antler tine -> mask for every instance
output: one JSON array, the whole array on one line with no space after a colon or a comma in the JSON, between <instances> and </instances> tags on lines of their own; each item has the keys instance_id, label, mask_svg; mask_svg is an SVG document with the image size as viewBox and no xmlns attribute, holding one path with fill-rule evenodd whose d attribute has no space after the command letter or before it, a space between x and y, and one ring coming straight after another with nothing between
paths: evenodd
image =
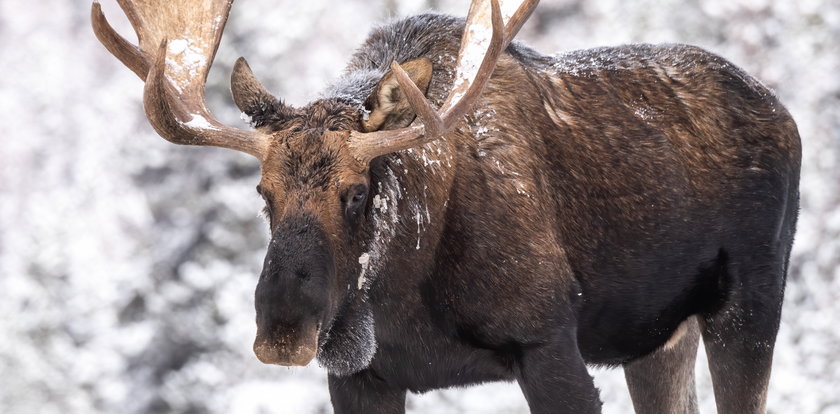
<instances>
[{"instance_id":1,"label":"antler tine","mask_svg":"<svg viewBox=\"0 0 840 414\"><path fill-rule=\"evenodd\" d=\"M470 54L476 52L479 47L471 38L473 34L468 32L474 29L469 24L471 18L476 18L477 13L468 16L468 25L463 36L468 40L463 41L459 54L458 70L456 72L456 86L450 93L442 107L442 111L450 126L454 126L455 121L465 114L469 107L478 97L491 76L500 55L509 42L504 36L504 25L498 0L491 0L491 12L492 34L489 45L483 56L481 63L472 79L470 79ZM474 0L471 8L478 8L478 0Z\"/></svg>"},{"instance_id":2,"label":"antler tine","mask_svg":"<svg viewBox=\"0 0 840 414\"><path fill-rule=\"evenodd\" d=\"M123 37L117 33L109 23L102 12L100 3L97 1L93 3L91 11L91 19L95 35L111 54L116 57L144 81L149 69L148 58L138 47L132 44Z\"/></svg>"},{"instance_id":3,"label":"antler tine","mask_svg":"<svg viewBox=\"0 0 840 414\"><path fill-rule=\"evenodd\" d=\"M505 38L508 43L514 38L521 28L524 23L529 19L539 2L539 0L524 0L520 6L516 10L509 18L505 28Z\"/></svg>"},{"instance_id":4,"label":"antler tine","mask_svg":"<svg viewBox=\"0 0 840 414\"><path fill-rule=\"evenodd\" d=\"M218 146L245 152L262 160L267 146L268 136L258 132L241 130L223 125L211 116L206 107L204 91L207 76L218 46L233 0L165 0L117 0L138 35L139 47L132 44L115 32L103 15L99 3L94 1L91 13L94 32L107 49L146 82L144 90L144 105L147 117L154 128L162 137L176 144Z\"/></svg>"},{"instance_id":5,"label":"antler tine","mask_svg":"<svg viewBox=\"0 0 840 414\"><path fill-rule=\"evenodd\" d=\"M144 89L144 108L150 123L159 135L171 142L177 144L203 146L214 146L232 149L247 153L261 160L267 149L268 140L264 139L254 139L254 132L227 127L215 120L203 105L199 108L187 108L177 97L173 87L165 78L164 73L167 43L162 41L156 62L151 67ZM190 116L190 120L186 122L181 121L185 116Z\"/></svg>"},{"instance_id":6,"label":"antler tine","mask_svg":"<svg viewBox=\"0 0 840 414\"><path fill-rule=\"evenodd\" d=\"M378 131L370 133L352 132L349 140L349 144L360 160L367 162L377 156L421 145L434 140L449 132L466 113L482 92L491 75L500 56L509 43L536 7L540 0L524 0L509 16L507 24L503 24L503 18L499 0L490 0L490 23L491 37L485 50L483 44L487 41L485 33L487 28L486 5L480 0L473 0L468 15L458 59L456 78L452 90L439 111L435 111L430 103L396 63L392 63L392 69L413 110L421 117L422 124L396 130ZM480 65L476 66L475 57L479 54L483 55Z\"/></svg>"}]
</instances>

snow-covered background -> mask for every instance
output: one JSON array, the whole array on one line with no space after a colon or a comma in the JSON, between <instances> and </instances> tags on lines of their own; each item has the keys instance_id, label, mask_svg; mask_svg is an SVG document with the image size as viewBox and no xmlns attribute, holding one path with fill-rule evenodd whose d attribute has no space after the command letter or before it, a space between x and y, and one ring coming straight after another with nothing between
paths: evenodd
<instances>
[{"instance_id":1,"label":"snow-covered background","mask_svg":"<svg viewBox=\"0 0 840 414\"><path fill-rule=\"evenodd\" d=\"M253 291L267 240L266 224L256 215L262 203L254 190L260 169L252 158L231 151L173 146L154 134L142 114L140 81L98 45L90 28L88 0L2 0L0 8L0 413L188 412L193 413L331 413L324 372L318 368L290 369L260 365L250 350L254 334ZM840 87L840 0L704 0L698 1L544 0L518 38L546 53L632 42L683 42L701 45L734 61L776 90L798 122L804 145L802 209L768 404L772 413L840 413ZM227 93L229 69L237 56L246 56L265 85L292 104L306 103L339 73L351 53L373 25L431 9L464 15L468 0L237 0L208 83L210 106L223 121L243 127ZM408 404L411 413L524 413L528 410L516 384L496 384L410 396ZM607 413L632 412L621 371L595 372ZM698 386L703 412L714 412L710 385L702 354L698 363ZM124 34L132 33L113 0L103 1L105 13Z\"/></svg>"}]
</instances>

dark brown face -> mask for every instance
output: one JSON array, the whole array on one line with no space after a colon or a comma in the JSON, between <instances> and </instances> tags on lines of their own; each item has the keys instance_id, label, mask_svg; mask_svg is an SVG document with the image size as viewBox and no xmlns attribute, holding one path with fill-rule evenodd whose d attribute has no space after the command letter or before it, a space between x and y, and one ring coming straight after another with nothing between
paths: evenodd
<instances>
[{"instance_id":1,"label":"dark brown face","mask_svg":"<svg viewBox=\"0 0 840 414\"><path fill-rule=\"evenodd\" d=\"M393 74L389 72L376 84L365 104L369 116L362 120L360 108L337 99L326 99L298 109L287 106L272 97L254 81L246 65L239 65L239 71L233 74L232 88L237 106L254 119L254 125L272 136L262 167L262 179L257 189L264 199L271 229L271 240L256 291L257 335L253 349L261 362L284 365L307 365L321 350L327 364L342 370L348 352L360 352L369 360L375 347L370 337L361 343L352 339L361 337L358 328L348 335L346 325L332 326L338 312L357 313L355 320L369 320L371 315L347 305L355 299L363 284L361 265L369 257L361 255L364 244L364 224L370 189L368 165L357 158L348 146L351 130L368 132L407 126L415 117ZM419 59L403 65L412 80L425 91L428 87L432 71L429 59ZM328 344L326 334L333 334Z\"/></svg>"},{"instance_id":2,"label":"dark brown face","mask_svg":"<svg viewBox=\"0 0 840 414\"><path fill-rule=\"evenodd\" d=\"M266 213L270 220L271 240L256 291L257 335L253 349L261 362L282 365L306 365L316 356L320 335L329 329L338 309L355 287L354 277L358 270L358 259L362 246L360 231L368 201L369 185L366 165L362 165L348 151L346 143L350 131L331 131L318 128L292 132L280 131L263 166L262 179L257 189L266 202Z\"/></svg>"}]
</instances>

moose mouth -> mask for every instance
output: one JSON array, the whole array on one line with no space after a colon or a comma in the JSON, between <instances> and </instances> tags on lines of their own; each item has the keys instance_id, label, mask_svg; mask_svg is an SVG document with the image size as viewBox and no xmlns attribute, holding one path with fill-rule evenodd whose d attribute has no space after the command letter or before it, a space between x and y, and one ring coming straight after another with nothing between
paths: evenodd
<instances>
[{"instance_id":1,"label":"moose mouth","mask_svg":"<svg viewBox=\"0 0 840 414\"><path fill-rule=\"evenodd\" d=\"M319 328L313 324L302 329L284 329L267 332L259 327L253 347L254 353L262 363L286 366L306 366L316 357L318 346Z\"/></svg>"}]
</instances>

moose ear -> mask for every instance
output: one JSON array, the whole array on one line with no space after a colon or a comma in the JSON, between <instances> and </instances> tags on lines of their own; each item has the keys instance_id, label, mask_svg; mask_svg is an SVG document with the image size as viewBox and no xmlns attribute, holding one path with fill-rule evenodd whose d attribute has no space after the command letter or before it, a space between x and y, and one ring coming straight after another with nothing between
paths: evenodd
<instances>
[{"instance_id":1,"label":"moose ear","mask_svg":"<svg viewBox=\"0 0 840 414\"><path fill-rule=\"evenodd\" d=\"M394 73L390 70L379 82L373 92L365 102L365 106L370 112L369 117L363 121L364 132L370 132L380 130L388 130L406 127L415 119L416 115L411 108L406 96L401 89ZM407 72L410 78L425 95L427 91L432 77L432 62L427 58L419 58L400 65Z\"/></svg>"},{"instance_id":2,"label":"moose ear","mask_svg":"<svg viewBox=\"0 0 840 414\"><path fill-rule=\"evenodd\" d=\"M253 74L248 64L244 58L240 57L235 63L231 77L231 92L234 100L238 108L244 113L250 116L254 116L257 111L259 106L265 102L272 102L277 100L256 78Z\"/></svg>"},{"instance_id":3,"label":"moose ear","mask_svg":"<svg viewBox=\"0 0 840 414\"><path fill-rule=\"evenodd\" d=\"M272 95L256 78L244 58L240 57L235 63L231 77L231 92L235 103L242 113L248 116L253 127L260 127L272 122L281 120L290 117L294 110Z\"/></svg>"}]
</instances>

